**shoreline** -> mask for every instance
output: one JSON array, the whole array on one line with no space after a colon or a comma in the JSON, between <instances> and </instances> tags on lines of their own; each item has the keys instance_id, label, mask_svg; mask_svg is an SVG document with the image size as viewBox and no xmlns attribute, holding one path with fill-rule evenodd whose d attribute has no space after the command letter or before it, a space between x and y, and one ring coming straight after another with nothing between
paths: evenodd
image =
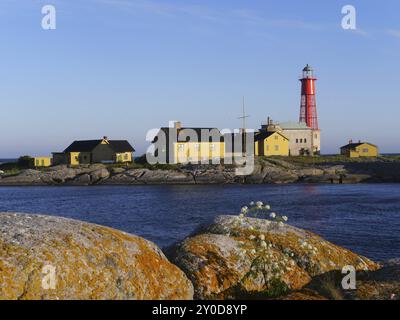
<instances>
[{"instance_id":1,"label":"shoreline","mask_svg":"<svg viewBox=\"0 0 400 320\"><path fill-rule=\"evenodd\" d=\"M25 169L15 169L8 172L3 171L0 175L0 186L70 186L115 185L119 186L134 185L240 185L263 184L323 184L400 183L400 157L382 157L375 159L362 159L354 160L323 157L319 158L258 158L255 163L253 174L246 176L236 176L234 166L214 165L181 165L153 166L136 164L118 165L111 165L97 164L76 166L72 167L64 165L45 168Z\"/></svg>"}]
</instances>

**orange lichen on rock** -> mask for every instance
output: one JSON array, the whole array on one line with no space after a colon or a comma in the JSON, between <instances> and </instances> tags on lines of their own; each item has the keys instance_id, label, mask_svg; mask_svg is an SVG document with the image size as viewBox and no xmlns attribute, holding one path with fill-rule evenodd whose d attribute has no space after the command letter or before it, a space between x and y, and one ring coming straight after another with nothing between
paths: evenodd
<instances>
[{"instance_id":1,"label":"orange lichen on rock","mask_svg":"<svg viewBox=\"0 0 400 320\"><path fill-rule=\"evenodd\" d=\"M205 299L268 298L282 296L291 291L298 290L307 285L313 277L334 270L340 270L347 265L352 265L358 270L375 270L379 268L377 264L366 258L333 244L310 232L287 225L262 219L246 218L235 216L219 216L210 224L200 229L196 234L180 243L170 250L171 259L184 271L194 284L196 298ZM261 256L258 246L261 244L253 239L263 239L262 244L268 248L264 250L266 257Z\"/></svg>"},{"instance_id":2,"label":"orange lichen on rock","mask_svg":"<svg viewBox=\"0 0 400 320\"><path fill-rule=\"evenodd\" d=\"M142 238L109 228L73 220L55 217L4 213L0 213L0 299L151 299L155 300L168 299L191 299L193 295L193 286L182 271L170 263L158 247L154 244Z\"/></svg>"}]
</instances>

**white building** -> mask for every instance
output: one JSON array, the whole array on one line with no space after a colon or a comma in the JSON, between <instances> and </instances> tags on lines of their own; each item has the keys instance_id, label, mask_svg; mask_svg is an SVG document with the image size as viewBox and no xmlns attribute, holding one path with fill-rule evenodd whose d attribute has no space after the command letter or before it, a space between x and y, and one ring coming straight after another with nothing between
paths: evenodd
<instances>
[{"instance_id":1,"label":"white building","mask_svg":"<svg viewBox=\"0 0 400 320\"><path fill-rule=\"evenodd\" d=\"M297 156L316 155L320 154L321 145L320 142L320 130L314 130L307 126L306 123L288 122L274 124L272 120L268 118L267 124L262 126L261 131L276 131L280 132L289 139L289 156Z\"/></svg>"}]
</instances>

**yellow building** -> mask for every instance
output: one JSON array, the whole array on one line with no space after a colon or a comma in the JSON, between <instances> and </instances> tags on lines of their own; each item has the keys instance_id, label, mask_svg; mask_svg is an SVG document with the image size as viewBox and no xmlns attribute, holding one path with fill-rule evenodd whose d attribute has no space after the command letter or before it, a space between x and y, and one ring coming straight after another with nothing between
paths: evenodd
<instances>
[{"instance_id":1,"label":"yellow building","mask_svg":"<svg viewBox=\"0 0 400 320\"><path fill-rule=\"evenodd\" d=\"M62 164L75 165L97 163L119 163L132 162L134 149L127 140L109 140L106 136L100 140L91 140L75 141L61 153L53 153L53 164Z\"/></svg>"},{"instance_id":2,"label":"yellow building","mask_svg":"<svg viewBox=\"0 0 400 320\"><path fill-rule=\"evenodd\" d=\"M289 156L289 139L280 132L260 132L255 134L255 156Z\"/></svg>"},{"instance_id":3,"label":"yellow building","mask_svg":"<svg viewBox=\"0 0 400 320\"><path fill-rule=\"evenodd\" d=\"M176 159L176 163L188 163L209 162L214 159L219 160L223 158L225 153L225 143L220 141L218 142L183 142L182 141L174 143L174 158Z\"/></svg>"},{"instance_id":4,"label":"yellow building","mask_svg":"<svg viewBox=\"0 0 400 320\"><path fill-rule=\"evenodd\" d=\"M223 137L218 129L214 128L183 128L180 122L174 122L172 126L161 128L153 141L154 149L154 154L160 163L175 164L181 164L190 163L194 164L199 163L208 163L221 161L225 155L225 145Z\"/></svg>"},{"instance_id":5,"label":"yellow building","mask_svg":"<svg viewBox=\"0 0 400 320\"><path fill-rule=\"evenodd\" d=\"M352 143L350 140L350 143L340 148L342 156L343 155L351 158L366 157L377 157L379 154L378 147L372 143L364 142Z\"/></svg>"},{"instance_id":6,"label":"yellow building","mask_svg":"<svg viewBox=\"0 0 400 320\"><path fill-rule=\"evenodd\" d=\"M32 157L33 167L50 167L52 165L52 161L51 157Z\"/></svg>"}]
</instances>

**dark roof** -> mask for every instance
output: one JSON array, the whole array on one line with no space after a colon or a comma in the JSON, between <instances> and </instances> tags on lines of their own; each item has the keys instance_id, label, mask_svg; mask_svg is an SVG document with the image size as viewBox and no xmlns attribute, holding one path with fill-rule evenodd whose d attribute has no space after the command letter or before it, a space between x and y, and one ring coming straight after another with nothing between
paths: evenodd
<instances>
[{"instance_id":1,"label":"dark roof","mask_svg":"<svg viewBox=\"0 0 400 320\"><path fill-rule=\"evenodd\" d=\"M343 148L349 149L353 149L361 145L366 144L367 144L377 147L377 146L371 143L367 142L360 142L358 143L351 143L341 147L341 149L345 149Z\"/></svg>"},{"instance_id":2,"label":"dark roof","mask_svg":"<svg viewBox=\"0 0 400 320\"><path fill-rule=\"evenodd\" d=\"M102 142L102 140L83 140L79 141L75 141L68 147L64 150L64 153L75 152L91 152L96 146Z\"/></svg>"},{"instance_id":3,"label":"dark roof","mask_svg":"<svg viewBox=\"0 0 400 320\"><path fill-rule=\"evenodd\" d=\"M64 150L64 153L75 152L90 152L102 142L104 140L82 140L80 141L75 141L68 147ZM128 141L124 140L108 140L109 144L108 145L112 148L114 152L118 153L127 152L131 152L135 151Z\"/></svg>"},{"instance_id":4,"label":"dark roof","mask_svg":"<svg viewBox=\"0 0 400 320\"><path fill-rule=\"evenodd\" d=\"M117 153L129 152L133 152L135 151L134 149L128 141L124 140L108 140L109 144L113 150Z\"/></svg>"},{"instance_id":5,"label":"dark roof","mask_svg":"<svg viewBox=\"0 0 400 320\"><path fill-rule=\"evenodd\" d=\"M280 135L286 139L289 139L281 133L276 131L271 132L267 132L263 131L265 132L259 132L255 133L255 141L262 141L269 137L275 133L279 134Z\"/></svg>"}]
</instances>

